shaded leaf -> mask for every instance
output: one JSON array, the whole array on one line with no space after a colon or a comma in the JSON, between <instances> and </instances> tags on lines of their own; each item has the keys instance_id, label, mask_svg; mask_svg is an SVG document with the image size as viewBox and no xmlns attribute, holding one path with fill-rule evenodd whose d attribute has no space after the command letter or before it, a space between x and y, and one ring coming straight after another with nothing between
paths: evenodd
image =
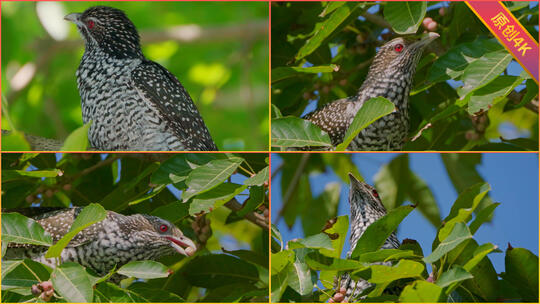
<instances>
[{"instance_id":1,"label":"shaded leaf","mask_svg":"<svg viewBox=\"0 0 540 304\"><path fill-rule=\"evenodd\" d=\"M168 269L165 265L155 261L133 261L124 265L118 269L118 273L126 276L131 277L146 279L161 278L169 276Z\"/></svg>"},{"instance_id":2,"label":"shaded leaf","mask_svg":"<svg viewBox=\"0 0 540 304\"><path fill-rule=\"evenodd\" d=\"M61 239L48 249L45 255L46 258L50 258L59 257L62 251L75 236L80 232L86 228L92 225L105 219L107 214L107 212L101 205L97 204L90 204L82 209L82 210L74 221L69 230Z\"/></svg>"},{"instance_id":3,"label":"shaded leaf","mask_svg":"<svg viewBox=\"0 0 540 304\"><path fill-rule=\"evenodd\" d=\"M368 226L366 230L359 239L351 255L351 258L355 258L359 256L363 253L375 251L379 249L384 243L391 233L395 231L404 218L415 208L411 206L402 206L388 212L387 214Z\"/></svg>"},{"instance_id":4,"label":"shaded leaf","mask_svg":"<svg viewBox=\"0 0 540 304\"><path fill-rule=\"evenodd\" d=\"M364 129L378 119L395 111L395 105L387 99L383 97L376 97L365 101L356 114L344 137L344 141L336 147L336 151L345 151L354 138Z\"/></svg>"},{"instance_id":5,"label":"shaded leaf","mask_svg":"<svg viewBox=\"0 0 540 304\"><path fill-rule=\"evenodd\" d=\"M18 213L1 213L2 230L1 237L3 244L6 243L30 244L48 246L52 245L52 238L48 233L46 234L42 226L33 220L26 217Z\"/></svg>"},{"instance_id":6,"label":"shaded leaf","mask_svg":"<svg viewBox=\"0 0 540 304\"><path fill-rule=\"evenodd\" d=\"M93 298L93 290L91 282L85 270L81 265L71 262L64 263L54 269L51 275L51 281L56 292L60 294L67 302L86 303L91 302Z\"/></svg>"},{"instance_id":7,"label":"shaded leaf","mask_svg":"<svg viewBox=\"0 0 540 304\"><path fill-rule=\"evenodd\" d=\"M331 146L331 142L328 134L309 121L295 117L285 117L283 118L273 119L271 123L272 127L272 146L277 147L293 147L316 146Z\"/></svg>"},{"instance_id":8,"label":"shaded leaf","mask_svg":"<svg viewBox=\"0 0 540 304\"><path fill-rule=\"evenodd\" d=\"M89 143L88 138L88 131L92 122L91 121L73 131L66 139L63 144L61 151L86 151Z\"/></svg>"},{"instance_id":9,"label":"shaded leaf","mask_svg":"<svg viewBox=\"0 0 540 304\"><path fill-rule=\"evenodd\" d=\"M182 193L182 198L184 202L196 195L210 190L222 183L231 175L235 172L239 165L244 161L243 158L237 157L232 157L225 159L213 160L203 165L196 168L190 172L185 182L188 187L188 190Z\"/></svg>"},{"instance_id":10,"label":"shaded leaf","mask_svg":"<svg viewBox=\"0 0 540 304\"><path fill-rule=\"evenodd\" d=\"M423 2L389 2L384 7L384 18L391 24L394 31L399 34L415 34L425 15L427 6L427 2L421 1Z\"/></svg>"},{"instance_id":11,"label":"shaded leaf","mask_svg":"<svg viewBox=\"0 0 540 304\"><path fill-rule=\"evenodd\" d=\"M424 258L425 263L433 263L438 260L444 255L466 240L472 238L469 230L465 223L459 222L454 225L454 227L452 231L438 246L430 255Z\"/></svg>"}]
</instances>

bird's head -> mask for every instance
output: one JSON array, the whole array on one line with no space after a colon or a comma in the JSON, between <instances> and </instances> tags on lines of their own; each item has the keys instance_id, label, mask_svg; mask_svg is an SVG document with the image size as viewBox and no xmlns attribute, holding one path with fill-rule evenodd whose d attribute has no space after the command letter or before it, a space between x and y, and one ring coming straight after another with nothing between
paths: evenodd
<instances>
[{"instance_id":1,"label":"bird's head","mask_svg":"<svg viewBox=\"0 0 540 304\"><path fill-rule=\"evenodd\" d=\"M425 34L420 38L399 37L392 40L381 46L371 66L369 73L371 76L380 75L384 75L389 73L394 74L403 74L410 75L414 74L416 66L421 57L424 48L434 40L439 37L439 34L432 32Z\"/></svg>"},{"instance_id":2,"label":"bird's head","mask_svg":"<svg viewBox=\"0 0 540 304\"><path fill-rule=\"evenodd\" d=\"M72 13L65 16L65 20L73 22L84 39L87 51L98 48L104 52L117 58L129 58L142 56L139 35L134 25L128 18L124 12L115 8L104 6L95 6L89 8L82 13Z\"/></svg>"},{"instance_id":3,"label":"bird's head","mask_svg":"<svg viewBox=\"0 0 540 304\"><path fill-rule=\"evenodd\" d=\"M386 214L386 210L382 202L376 189L368 184L358 180L353 174L349 173L350 182L349 197L349 201L351 209L351 213L353 220L359 216L362 217L370 217L369 221L372 222ZM371 218L375 218L372 221Z\"/></svg>"},{"instance_id":4,"label":"bird's head","mask_svg":"<svg viewBox=\"0 0 540 304\"><path fill-rule=\"evenodd\" d=\"M129 217L129 223L124 223L123 227L131 230L130 235L134 242L140 242L149 250L155 249L161 255L165 255L169 253L176 252L186 256L192 256L197 250L195 243L183 234L175 225L164 219L154 216L137 214Z\"/></svg>"}]
</instances>

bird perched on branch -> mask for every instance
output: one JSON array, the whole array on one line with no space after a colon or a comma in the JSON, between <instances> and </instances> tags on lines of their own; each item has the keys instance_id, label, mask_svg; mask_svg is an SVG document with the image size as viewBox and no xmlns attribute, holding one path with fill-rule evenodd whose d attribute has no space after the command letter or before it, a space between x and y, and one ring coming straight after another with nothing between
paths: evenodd
<instances>
[{"instance_id":1,"label":"bird perched on branch","mask_svg":"<svg viewBox=\"0 0 540 304\"><path fill-rule=\"evenodd\" d=\"M106 218L102 221L94 224L79 232L69 243L62 252L60 258L61 262L75 262L92 269L100 276L104 276L116 266L119 267L129 262L139 260L155 260L162 256L178 253L188 256L194 255L197 247L192 240L183 235L182 231L168 221L155 216L139 214L127 216L107 210ZM81 206L76 208L62 209L40 213L40 208L33 208L17 210L31 217L44 228L45 232L50 234L54 243L61 239L69 230L75 219L82 210ZM36 245L9 243L4 259L31 259L53 267L57 264L53 258L44 258L48 247Z\"/></svg>"},{"instance_id":2,"label":"bird perched on branch","mask_svg":"<svg viewBox=\"0 0 540 304\"><path fill-rule=\"evenodd\" d=\"M356 95L331 102L319 110L308 114L305 118L316 125L329 134L332 144L335 146L343 142L345 135L355 116L364 103L371 98L380 96L388 99L395 105L396 111L379 119L361 131L359 135L350 143L348 150L401 150L408 134L409 126L408 98L416 68L424 49L430 42L440 36L436 33L429 33L419 40L410 38L396 38L383 45L375 57L365 80ZM309 149L319 149L314 146Z\"/></svg>"},{"instance_id":3,"label":"bird perched on branch","mask_svg":"<svg viewBox=\"0 0 540 304\"><path fill-rule=\"evenodd\" d=\"M354 250L358 241L366 230L368 226L387 214L386 210L380 199L378 192L374 188L367 184L358 180L349 172L350 183L349 194L349 200L351 217L350 230L350 249L347 254L347 257L350 257ZM339 285L339 289L345 289L343 301L348 302L356 299L365 289L370 288L372 284L364 280L354 281L347 272L341 278ZM380 248L385 249L393 249L398 248L400 244L394 231ZM391 265L391 262L383 262L382 265Z\"/></svg>"},{"instance_id":4,"label":"bird perched on branch","mask_svg":"<svg viewBox=\"0 0 540 304\"><path fill-rule=\"evenodd\" d=\"M162 66L145 58L142 52L138 33L134 25L128 18L124 12L115 8L103 6L94 6L81 13L70 13L64 19L75 23L85 43L85 51L76 74L82 107L82 115L84 123L92 122L88 134L89 141L94 148L100 150L139 150L145 151L168 150L197 151L218 150L204 122L190 96L175 76Z\"/></svg>"}]
</instances>

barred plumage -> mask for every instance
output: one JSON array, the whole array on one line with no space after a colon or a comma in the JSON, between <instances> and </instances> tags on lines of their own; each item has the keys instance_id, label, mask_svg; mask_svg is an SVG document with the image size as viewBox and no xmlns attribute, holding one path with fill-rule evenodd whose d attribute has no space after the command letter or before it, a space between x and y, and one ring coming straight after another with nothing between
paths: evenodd
<instances>
[{"instance_id":1,"label":"barred plumage","mask_svg":"<svg viewBox=\"0 0 540 304\"><path fill-rule=\"evenodd\" d=\"M127 216L107 210L106 218L102 221L92 225L78 233L63 250L60 258L62 262L76 262L95 271L100 276L107 274L115 265L119 267L131 261L140 260L153 260L163 256L178 253L185 255L192 255L196 250L196 246L193 241L183 235L182 231L168 221L154 216L138 214ZM23 210L17 210L31 217L43 227L46 232L50 234L54 243L61 239L69 230L75 219L82 210L81 206L75 208L63 209L47 212L34 216ZM28 258L45 264L51 267L55 267L55 260L44 258L48 247L35 245L10 243L3 259L19 259ZM29 208L30 213L41 208Z\"/></svg>"},{"instance_id":2,"label":"barred plumage","mask_svg":"<svg viewBox=\"0 0 540 304\"><path fill-rule=\"evenodd\" d=\"M121 10L103 6L94 6L81 13L68 14L65 19L74 22L85 42L85 51L76 74L81 101L83 119L84 123L92 122L88 135L91 145L97 150L114 150L161 151L180 150L195 151L218 150L209 132L190 96L176 77L159 64L145 58L141 49L138 32L133 24Z\"/></svg>"},{"instance_id":3,"label":"barred plumage","mask_svg":"<svg viewBox=\"0 0 540 304\"><path fill-rule=\"evenodd\" d=\"M363 130L349 145L348 150L401 150L409 130L408 97L416 67L424 49L428 44L440 35L434 33L430 33L420 40L416 40L408 38L395 38L382 46L371 64L367 77L356 95L329 103L321 109L308 114L305 118L318 126L329 134L333 145L335 146L343 142L345 134L357 113L364 103L371 98L381 96L393 102L396 107L396 111L376 121Z\"/></svg>"},{"instance_id":4,"label":"barred plumage","mask_svg":"<svg viewBox=\"0 0 540 304\"><path fill-rule=\"evenodd\" d=\"M347 254L347 257L350 257L358 241L369 225L385 215L387 212L380 199L377 191L369 185L356 179L353 175L349 173L350 182L349 195L349 201L351 213L350 234L350 249ZM345 288L346 292L344 300L346 302L356 299L363 291L372 285L368 282L364 280L353 281L347 272L341 278L339 285L340 288ZM392 233L381 248L386 249L398 248L400 244L394 232ZM379 263L385 265L391 265L390 262Z\"/></svg>"}]
</instances>

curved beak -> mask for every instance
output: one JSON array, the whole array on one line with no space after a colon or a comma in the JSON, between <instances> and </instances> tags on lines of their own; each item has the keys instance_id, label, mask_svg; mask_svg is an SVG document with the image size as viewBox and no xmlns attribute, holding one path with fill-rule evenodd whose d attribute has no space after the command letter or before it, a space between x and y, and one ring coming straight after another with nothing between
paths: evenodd
<instances>
[{"instance_id":1,"label":"curved beak","mask_svg":"<svg viewBox=\"0 0 540 304\"><path fill-rule=\"evenodd\" d=\"M81 23L80 19L82 15L81 13L73 13L66 15L64 18L64 20L72 22L76 24L77 25L81 25Z\"/></svg>"},{"instance_id":2,"label":"curved beak","mask_svg":"<svg viewBox=\"0 0 540 304\"><path fill-rule=\"evenodd\" d=\"M186 256L191 256L195 253L197 249L195 243L190 239L182 235L183 236L168 236L164 237L167 239L171 242L171 246L179 253Z\"/></svg>"}]
</instances>

